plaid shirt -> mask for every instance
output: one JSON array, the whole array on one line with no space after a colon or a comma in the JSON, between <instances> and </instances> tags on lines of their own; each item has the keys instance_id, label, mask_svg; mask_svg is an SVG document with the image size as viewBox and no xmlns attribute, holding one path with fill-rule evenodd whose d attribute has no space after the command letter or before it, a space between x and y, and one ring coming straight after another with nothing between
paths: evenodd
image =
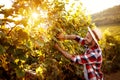
<instances>
[{"instance_id":1,"label":"plaid shirt","mask_svg":"<svg viewBox=\"0 0 120 80\"><path fill-rule=\"evenodd\" d=\"M87 48L86 52L82 55L76 55L72 57L72 61L76 62L80 64L83 64L84 68L84 76L86 80L102 80L103 79L101 70L100 70L102 62L102 53L100 48L98 47L100 46L95 45L97 46L95 46L91 48ZM85 44L85 40L82 38L78 37L77 36L75 40L77 41L77 42L82 44L83 46Z\"/></svg>"}]
</instances>

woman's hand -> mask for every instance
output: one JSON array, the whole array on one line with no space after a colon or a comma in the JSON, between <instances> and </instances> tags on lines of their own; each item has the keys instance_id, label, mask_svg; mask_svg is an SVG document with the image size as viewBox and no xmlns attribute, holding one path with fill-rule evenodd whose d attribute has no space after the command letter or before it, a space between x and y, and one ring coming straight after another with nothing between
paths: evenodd
<instances>
[{"instance_id":1,"label":"woman's hand","mask_svg":"<svg viewBox=\"0 0 120 80\"><path fill-rule=\"evenodd\" d=\"M61 49L59 45L56 43L55 44L55 48L59 50Z\"/></svg>"},{"instance_id":2,"label":"woman's hand","mask_svg":"<svg viewBox=\"0 0 120 80\"><path fill-rule=\"evenodd\" d=\"M55 44L55 48L62 53L64 51L56 42Z\"/></svg>"},{"instance_id":3,"label":"woman's hand","mask_svg":"<svg viewBox=\"0 0 120 80\"><path fill-rule=\"evenodd\" d=\"M61 33L57 35L57 38L60 40L65 40L65 35L62 33Z\"/></svg>"}]
</instances>

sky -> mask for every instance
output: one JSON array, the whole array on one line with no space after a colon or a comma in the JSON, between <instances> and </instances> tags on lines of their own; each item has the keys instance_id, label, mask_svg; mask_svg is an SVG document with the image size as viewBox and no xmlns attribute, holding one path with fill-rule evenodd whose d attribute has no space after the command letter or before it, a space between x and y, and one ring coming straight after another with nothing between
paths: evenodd
<instances>
[{"instance_id":1,"label":"sky","mask_svg":"<svg viewBox=\"0 0 120 80\"><path fill-rule=\"evenodd\" d=\"M104 10L108 8L110 8L116 5L119 5L120 4L120 0L81 0L83 4L83 6L85 6L87 10L90 14L96 13Z\"/></svg>"},{"instance_id":2,"label":"sky","mask_svg":"<svg viewBox=\"0 0 120 80\"><path fill-rule=\"evenodd\" d=\"M12 4L12 1L14 0L0 0L0 5L5 5L6 8L10 8Z\"/></svg>"},{"instance_id":3,"label":"sky","mask_svg":"<svg viewBox=\"0 0 120 80\"><path fill-rule=\"evenodd\" d=\"M116 5L119 5L120 4L120 0L81 0L83 4L83 6L87 9L88 13L92 14L98 12L99 12L105 9L112 7ZM7 8L10 8L11 4L12 6L12 1L15 1L13 0L0 0L0 4L5 4L6 9ZM75 0L71 0L73 1Z\"/></svg>"}]
</instances>

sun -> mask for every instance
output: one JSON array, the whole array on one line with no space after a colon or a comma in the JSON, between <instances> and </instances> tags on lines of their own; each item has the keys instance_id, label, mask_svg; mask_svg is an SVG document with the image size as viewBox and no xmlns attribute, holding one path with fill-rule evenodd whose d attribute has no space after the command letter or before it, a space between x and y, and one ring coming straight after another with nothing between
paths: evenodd
<instances>
[{"instance_id":1,"label":"sun","mask_svg":"<svg viewBox=\"0 0 120 80\"><path fill-rule=\"evenodd\" d=\"M38 13L34 12L32 14L32 18L37 19L38 17Z\"/></svg>"}]
</instances>

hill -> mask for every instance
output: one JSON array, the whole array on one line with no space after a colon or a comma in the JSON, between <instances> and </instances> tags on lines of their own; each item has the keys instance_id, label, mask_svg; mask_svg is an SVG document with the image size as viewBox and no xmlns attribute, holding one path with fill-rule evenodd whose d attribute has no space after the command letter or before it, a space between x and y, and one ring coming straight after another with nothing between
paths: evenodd
<instances>
[{"instance_id":1,"label":"hill","mask_svg":"<svg viewBox=\"0 0 120 80\"><path fill-rule=\"evenodd\" d=\"M109 8L105 10L98 13L93 14L92 17L92 22L96 24L98 26L106 25L110 25L113 24L111 25L115 24L119 25L118 24L120 25L120 5L116 5L118 6L115 6L111 8Z\"/></svg>"}]
</instances>

